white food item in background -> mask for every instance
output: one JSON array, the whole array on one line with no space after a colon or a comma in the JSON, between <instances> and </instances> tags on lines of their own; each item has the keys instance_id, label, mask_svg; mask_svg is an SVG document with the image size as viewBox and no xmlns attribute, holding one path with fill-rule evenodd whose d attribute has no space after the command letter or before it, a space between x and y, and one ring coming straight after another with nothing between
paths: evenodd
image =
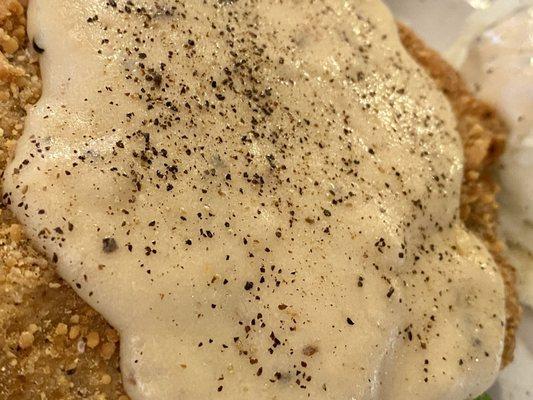
<instances>
[{"instance_id":1,"label":"white food item in background","mask_svg":"<svg viewBox=\"0 0 533 400\"><path fill-rule=\"evenodd\" d=\"M495 106L505 119L510 129L506 152L502 159L499 174L501 180L502 192L499 198L501 202L501 227L509 246L509 257L518 270L521 300L533 306L533 7L524 7L493 23L471 44L469 53L462 68L463 76L472 86L477 96Z\"/></svg>"},{"instance_id":2,"label":"white food item in background","mask_svg":"<svg viewBox=\"0 0 533 400\"><path fill-rule=\"evenodd\" d=\"M519 7L529 4L533 4L533 0L385 0L386 4L390 7L397 19L411 27L423 40L440 53L457 69L465 59L469 44L493 22L500 19Z\"/></svg>"},{"instance_id":3,"label":"white food item in background","mask_svg":"<svg viewBox=\"0 0 533 400\"><path fill-rule=\"evenodd\" d=\"M478 4L475 0L470 5L474 8L463 11L462 17L452 25L454 29L447 28L447 33L446 37L452 38L449 45L439 49L447 60L456 68L460 69L469 53L471 44L491 26L499 21L503 20L517 10L528 5L533 5L533 0L494 0L486 1L482 0Z\"/></svg>"}]
</instances>

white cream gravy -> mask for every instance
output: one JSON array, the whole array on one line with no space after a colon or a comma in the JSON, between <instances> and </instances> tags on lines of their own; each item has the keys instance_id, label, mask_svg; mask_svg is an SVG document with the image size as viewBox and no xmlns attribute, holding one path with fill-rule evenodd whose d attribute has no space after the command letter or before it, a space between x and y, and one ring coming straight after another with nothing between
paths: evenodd
<instances>
[{"instance_id":1,"label":"white cream gravy","mask_svg":"<svg viewBox=\"0 0 533 400\"><path fill-rule=\"evenodd\" d=\"M458 216L460 186L463 169L462 148L450 107L435 86L401 46L392 17L380 1L290 0L187 1L33 0L29 11L30 34L41 54L44 91L40 102L30 111L15 156L4 175L4 200L20 219L32 241L57 263L59 274L121 333L121 361L125 387L132 399L258 399L457 400L475 397L489 386L499 370L504 330L504 287L495 264L482 243L464 228Z\"/></svg>"}]
</instances>

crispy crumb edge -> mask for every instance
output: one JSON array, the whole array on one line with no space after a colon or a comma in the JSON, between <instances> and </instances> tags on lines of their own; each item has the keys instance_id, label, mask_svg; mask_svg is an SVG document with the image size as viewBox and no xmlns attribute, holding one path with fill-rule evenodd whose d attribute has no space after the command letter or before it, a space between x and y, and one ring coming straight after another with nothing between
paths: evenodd
<instances>
[{"instance_id":1,"label":"crispy crumb edge","mask_svg":"<svg viewBox=\"0 0 533 400\"><path fill-rule=\"evenodd\" d=\"M0 373L0 397L12 399L86 399L103 400L110 399L127 400L122 387L118 358L119 334L107 324L105 320L80 299L70 287L58 277L52 265L30 246L19 225L8 210L0 209ZM492 109L472 96L459 76L438 54L428 48L406 27L400 26L400 36L407 50L430 74L450 100L458 120L458 128L464 141L466 160L462 199L462 218L468 226L481 236L500 265L507 289L507 326L503 366L512 360L515 333L520 317L520 309L516 295L514 270L502 257L502 245L496 234L497 204L495 198L497 187L491 177L490 168L502 153L506 136L505 126ZM4 168L22 131L25 110L39 99L41 88L36 55L29 46L26 36L25 0L5 0L0 3L0 171Z\"/></svg>"},{"instance_id":2,"label":"crispy crumb edge","mask_svg":"<svg viewBox=\"0 0 533 400\"><path fill-rule=\"evenodd\" d=\"M463 140L465 159L465 167L461 198L461 217L465 224L483 240L498 264L505 284L506 300L506 334L502 359L502 368L513 360L516 333L521 317L522 310L518 300L515 269L505 258L503 252L504 246L498 235L498 207L496 196L499 189L493 178L492 168L503 153L508 132L506 125L495 110L487 104L475 98L456 70L450 65L435 51L431 49L408 28L400 23L399 32L402 43L414 59L426 70L449 100L458 122L457 128Z\"/></svg>"}]
</instances>

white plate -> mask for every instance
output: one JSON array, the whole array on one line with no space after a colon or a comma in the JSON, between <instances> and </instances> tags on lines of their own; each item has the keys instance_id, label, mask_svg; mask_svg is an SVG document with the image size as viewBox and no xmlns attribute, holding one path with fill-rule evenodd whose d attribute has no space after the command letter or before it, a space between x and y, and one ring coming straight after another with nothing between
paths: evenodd
<instances>
[{"instance_id":1,"label":"white plate","mask_svg":"<svg viewBox=\"0 0 533 400\"><path fill-rule=\"evenodd\" d=\"M474 37L477 29L481 26L480 21L486 20L486 16L492 14L503 14L521 5L532 3L528 0L391 0L385 0L397 18L408 25L431 46L439 51L454 65L459 65L463 56L461 52L464 47L465 38ZM525 309L523 321L518 333L515 361L501 373L496 383L489 392L495 400L533 400L533 311Z\"/></svg>"}]
</instances>

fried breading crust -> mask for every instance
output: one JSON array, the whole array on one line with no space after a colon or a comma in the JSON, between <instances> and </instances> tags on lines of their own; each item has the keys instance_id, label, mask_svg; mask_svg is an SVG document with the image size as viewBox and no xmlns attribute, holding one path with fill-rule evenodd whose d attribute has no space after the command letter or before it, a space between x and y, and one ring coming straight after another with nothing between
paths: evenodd
<instances>
[{"instance_id":1,"label":"fried breading crust","mask_svg":"<svg viewBox=\"0 0 533 400\"><path fill-rule=\"evenodd\" d=\"M0 218L0 399L127 400L122 387L118 355L119 335L102 317L81 300L75 293L56 273L53 265L31 247L20 226L9 212L2 208ZM430 74L448 97L456 113L460 132L465 142L466 170L462 201L462 217L466 224L483 238L500 264L507 288L507 331L504 356L504 363L511 361L514 345L514 335L520 315L514 283L514 271L501 255L501 245L496 234L496 186L492 180L490 170L502 151L505 139L505 126L491 108L473 98L455 71L404 27L400 27L401 37L408 50ZM22 129L26 108L37 102L41 89L36 55L26 37L25 0L0 0L0 172L4 169Z\"/></svg>"}]
</instances>

